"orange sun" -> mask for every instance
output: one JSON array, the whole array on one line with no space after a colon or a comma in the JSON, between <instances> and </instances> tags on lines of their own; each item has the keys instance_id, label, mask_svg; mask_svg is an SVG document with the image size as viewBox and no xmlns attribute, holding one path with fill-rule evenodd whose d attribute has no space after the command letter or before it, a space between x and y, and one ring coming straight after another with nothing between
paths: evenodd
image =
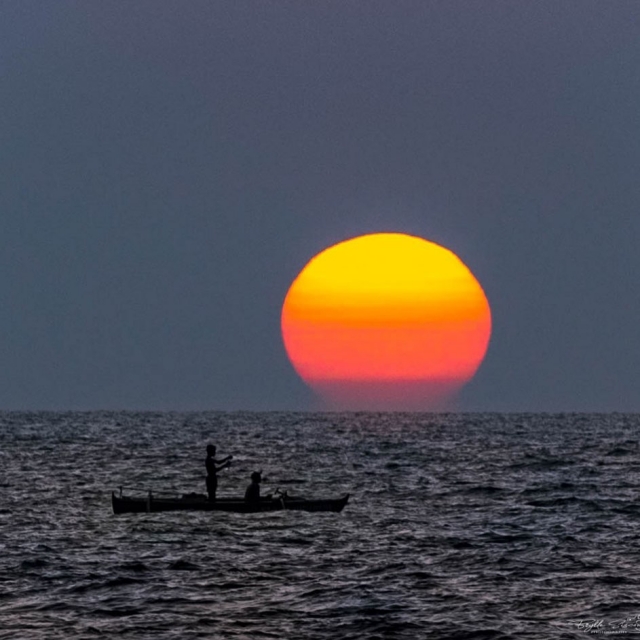
<instances>
[{"instance_id":1,"label":"orange sun","mask_svg":"<svg viewBox=\"0 0 640 640\"><path fill-rule=\"evenodd\" d=\"M333 408L354 409L442 409L461 387L474 376L486 353L491 331L491 313L487 299L478 281L454 253L438 245L420 238L396 233L382 233L362 236L339 243L321 252L306 265L289 288L282 309L281 324L284 343L290 361L301 378Z\"/></svg>"}]
</instances>

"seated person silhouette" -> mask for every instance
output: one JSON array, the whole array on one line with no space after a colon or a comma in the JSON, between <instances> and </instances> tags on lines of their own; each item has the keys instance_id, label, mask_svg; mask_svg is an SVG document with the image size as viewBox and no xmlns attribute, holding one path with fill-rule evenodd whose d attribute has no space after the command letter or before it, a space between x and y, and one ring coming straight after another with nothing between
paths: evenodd
<instances>
[{"instance_id":1,"label":"seated person silhouette","mask_svg":"<svg viewBox=\"0 0 640 640\"><path fill-rule=\"evenodd\" d=\"M245 503L256 506L260 505L260 492L261 472L253 472L251 475L251 484L247 488L245 494Z\"/></svg>"}]
</instances>

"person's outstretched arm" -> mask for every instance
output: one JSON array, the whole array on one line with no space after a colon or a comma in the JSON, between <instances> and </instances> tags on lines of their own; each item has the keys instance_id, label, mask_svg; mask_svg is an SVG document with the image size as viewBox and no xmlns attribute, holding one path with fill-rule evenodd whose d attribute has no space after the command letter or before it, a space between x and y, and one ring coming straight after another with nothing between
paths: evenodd
<instances>
[{"instance_id":1,"label":"person's outstretched arm","mask_svg":"<svg viewBox=\"0 0 640 640\"><path fill-rule=\"evenodd\" d=\"M225 460L221 465L216 468L216 472L218 472L224 469L230 465L230 461L229 459L225 459Z\"/></svg>"}]
</instances>

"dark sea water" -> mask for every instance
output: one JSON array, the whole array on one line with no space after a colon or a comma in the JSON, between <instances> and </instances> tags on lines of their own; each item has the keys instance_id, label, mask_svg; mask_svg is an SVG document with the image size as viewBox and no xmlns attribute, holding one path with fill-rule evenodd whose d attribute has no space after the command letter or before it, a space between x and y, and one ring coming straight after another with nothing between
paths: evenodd
<instances>
[{"instance_id":1,"label":"dark sea water","mask_svg":"<svg viewBox=\"0 0 640 640\"><path fill-rule=\"evenodd\" d=\"M585 638L591 624L598 631L635 633L640 607L640 475L640 416L624 415L191 413L0 413L0 639L161 638L330 638L359 640L373 638ZM263 469L263 492L280 487L293 494L332 498L348 491L353 496L342 514L283 512L258 514L184 513L113 515L109 493L120 485L143 489L204 492L205 444L218 444L218 457L233 453L234 464L220 475L219 495L242 494L253 470Z\"/></svg>"}]
</instances>

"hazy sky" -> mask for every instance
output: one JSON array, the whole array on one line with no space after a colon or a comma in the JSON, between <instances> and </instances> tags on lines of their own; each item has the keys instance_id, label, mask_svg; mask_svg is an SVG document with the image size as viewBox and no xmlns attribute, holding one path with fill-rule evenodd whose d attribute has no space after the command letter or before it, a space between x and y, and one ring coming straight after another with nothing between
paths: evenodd
<instances>
[{"instance_id":1,"label":"hazy sky","mask_svg":"<svg viewBox=\"0 0 640 640\"><path fill-rule=\"evenodd\" d=\"M425 237L457 252L482 284L492 307L494 328L487 359L461 398L460 408L471 410L640 410L640 2L585 0L202 1L6 0L0 4L0 408L292 409L310 407L311 396L288 363L279 332L280 309L290 282L313 254L338 241L367 232L398 231Z\"/></svg>"}]
</instances>

